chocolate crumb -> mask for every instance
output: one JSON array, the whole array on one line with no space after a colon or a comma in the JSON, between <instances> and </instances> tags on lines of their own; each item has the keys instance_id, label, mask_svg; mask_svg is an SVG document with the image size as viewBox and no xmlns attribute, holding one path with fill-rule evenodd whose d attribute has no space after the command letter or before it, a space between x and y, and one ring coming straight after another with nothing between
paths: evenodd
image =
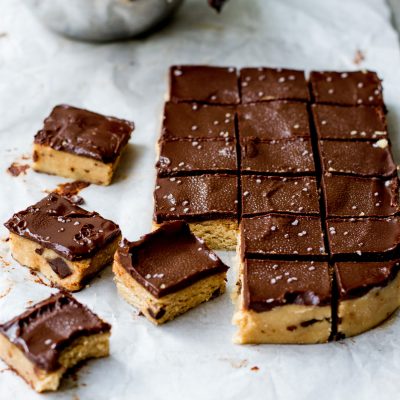
<instances>
[{"instance_id":1,"label":"chocolate crumb","mask_svg":"<svg viewBox=\"0 0 400 400\"><path fill-rule=\"evenodd\" d=\"M251 366L251 371L258 371L259 369L259 367L257 366L253 366L252 368Z\"/></svg>"},{"instance_id":2,"label":"chocolate crumb","mask_svg":"<svg viewBox=\"0 0 400 400\"><path fill-rule=\"evenodd\" d=\"M8 168L7 170L9 174L15 177L19 176L21 174L25 175L27 170L29 169L29 165L27 164L20 164L16 162L13 162Z\"/></svg>"},{"instance_id":3,"label":"chocolate crumb","mask_svg":"<svg viewBox=\"0 0 400 400\"><path fill-rule=\"evenodd\" d=\"M223 6L226 1L227 0L208 0L209 5L213 8L218 12L220 12Z\"/></svg>"},{"instance_id":4,"label":"chocolate crumb","mask_svg":"<svg viewBox=\"0 0 400 400\"><path fill-rule=\"evenodd\" d=\"M86 182L80 181L74 181L72 182L68 182L63 184L59 184L55 190L51 191L52 193L56 193L67 198L72 202L75 204L80 205L84 203L84 199L80 196L77 195L81 190L89 186L91 184Z\"/></svg>"}]
</instances>

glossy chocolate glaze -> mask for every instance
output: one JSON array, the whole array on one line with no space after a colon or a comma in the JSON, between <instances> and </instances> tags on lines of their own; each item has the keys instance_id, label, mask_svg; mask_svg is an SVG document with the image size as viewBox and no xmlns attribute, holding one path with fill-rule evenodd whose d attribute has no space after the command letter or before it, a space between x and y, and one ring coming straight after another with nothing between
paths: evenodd
<instances>
[{"instance_id":1,"label":"glossy chocolate glaze","mask_svg":"<svg viewBox=\"0 0 400 400\"><path fill-rule=\"evenodd\" d=\"M5 224L9 231L39 244L43 247L53 250L62 256L70 260L78 260L91 257L100 249L108 243L120 235L120 229L116 224L109 220L104 219L97 212L89 212L75 205L65 198L55 193L52 193L34 205L13 215Z\"/></svg>"},{"instance_id":2,"label":"glossy chocolate glaze","mask_svg":"<svg viewBox=\"0 0 400 400\"><path fill-rule=\"evenodd\" d=\"M95 314L68 294L64 292L60 292L29 308L25 312L0 326L0 333L5 336L23 352L28 359L38 367L48 372L56 371L60 366L58 361L62 351L68 347L77 338L111 331L111 326L102 320Z\"/></svg>"},{"instance_id":3,"label":"glossy chocolate glaze","mask_svg":"<svg viewBox=\"0 0 400 400\"><path fill-rule=\"evenodd\" d=\"M65 105L59 105L54 108L49 116L45 119L43 129L38 132L35 137L34 142L41 145L48 146L56 150L62 151L94 159L106 163L111 163L118 157L130 138L132 132L134 128L134 124L128 121L111 117L104 116L93 112Z\"/></svg>"},{"instance_id":4,"label":"glossy chocolate glaze","mask_svg":"<svg viewBox=\"0 0 400 400\"><path fill-rule=\"evenodd\" d=\"M268 311L274 307L291 304L311 306L325 306L330 304L331 298L331 283L328 265L326 262L307 261L272 261L264 260L246 259L244 263L243 289L244 303L244 308L258 312Z\"/></svg>"},{"instance_id":5,"label":"glossy chocolate glaze","mask_svg":"<svg viewBox=\"0 0 400 400\"><path fill-rule=\"evenodd\" d=\"M228 267L205 245L203 241L192 234L187 223L180 221L166 222L157 230L149 234L142 236L140 240L133 242L124 241L119 248L117 253L120 261L125 270L130 273L132 277L154 296L158 298L185 288L209 276L227 271Z\"/></svg>"}]
</instances>

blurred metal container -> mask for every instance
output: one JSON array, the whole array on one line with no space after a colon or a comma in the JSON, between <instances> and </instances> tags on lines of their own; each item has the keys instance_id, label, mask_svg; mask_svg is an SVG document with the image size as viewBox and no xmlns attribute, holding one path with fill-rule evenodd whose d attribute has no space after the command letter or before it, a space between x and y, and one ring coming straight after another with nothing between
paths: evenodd
<instances>
[{"instance_id":1,"label":"blurred metal container","mask_svg":"<svg viewBox=\"0 0 400 400\"><path fill-rule=\"evenodd\" d=\"M168 17L182 4L183 0L23 0L36 16L49 28L61 34L75 39L99 42L129 38L145 32L154 27Z\"/></svg>"}]
</instances>

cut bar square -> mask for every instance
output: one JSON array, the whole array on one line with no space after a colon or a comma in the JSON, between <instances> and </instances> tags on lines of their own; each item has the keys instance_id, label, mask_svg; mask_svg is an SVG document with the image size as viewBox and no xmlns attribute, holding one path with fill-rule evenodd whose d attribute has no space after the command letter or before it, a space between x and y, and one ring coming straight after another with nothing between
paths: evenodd
<instances>
[{"instance_id":1,"label":"cut bar square","mask_svg":"<svg viewBox=\"0 0 400 400\"><path fill-rule=\"evenodd\" d=\"M45 119L43 128L35 135L33 150L33 168L38 171L92 183L104 185L110 184L121 155L129 140L134 127L132 122L105 116L85 110L65 105L55 106L49 117Z\"/></svg>"},{"instance_id":2,"label":"cut bar square","mask_svg":"<svg viewBox=\"0 0 400 400\"><path fill-rule=\"evenodd\" d=\"M10 241L11 253L15 260L21 264L42 273L54 284L71 291L80 290L90 278L112 261L114 253L118 245L121 235L118 225L94 212L89 212L75 205L60 195L52 193L34 205L13 215L5 224L10 232Z\"/></svg>"},{"instance_id":3,"label":"cut bar square","mask_svg":"<svg viewBox=\"0 0 400 400\"><path fill-rule=\"evenodd\" d=\"M133 242L124 241L123 245L118 248L113 266L116 282L120 295L129 303L140 310L153 324L161 324L170 320L192 308L225 292L226 273L228 268L199 238L195 237L186 223L181 221L164 223L159 229L142 237L139 241Z\"/></svg>"},{"instance_id":4,"label":"cut bar square","mask_svg":"<svg viewBox=\"0 0 400 400\"><path fill-rule=\"evenodd\" d=\"M240 85L242 100L243 103L250 103L263 101L280 100L294 100L308 102L310 98L307 82L305 76L304 71L276 68L243 68L240 72Z\"/></svg>"},{"instance_id":5,"label":"cut bar square","mask_svg":"<svg viewBox=\"0 0 400 400\"><path fill-rule=\"evenodd\" d=\"M78 363L89 358L97 358L107 356L109 352L109 339L111 326L65 292L60 292L33 306L20 315L0 326L0 357L17 373L38 392L53 391L58 389L63 374Z\"/></svg>"},{"instance_id":6,"label":"cut bar square","mask_svg":"<svg viewBox=\"0 0 400 400\"><path fill-rule=\"evenodd\" d=\"M212 104L234 105L240 102L238 83L237 70L232 68L205 66L192 66L187 65L183 66L173 66L170 70L170 100L174 102L196 102Z\"/></svg>"}]
</instances>

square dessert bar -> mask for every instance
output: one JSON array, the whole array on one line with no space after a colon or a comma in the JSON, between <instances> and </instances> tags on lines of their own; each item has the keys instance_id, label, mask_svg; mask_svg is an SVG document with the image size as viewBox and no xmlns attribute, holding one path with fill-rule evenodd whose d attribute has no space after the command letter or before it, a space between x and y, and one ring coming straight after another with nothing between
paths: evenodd
<instances>
[{"instance_id":1,"label":"square dessert bar","mask_svg":"<svg viewBox=\"0 0 400 400\"><path fill-rule=\"evenodd\" d=\"M182 66L173 66L170 70L170 101L177 102L194 102L214 104L233 105L240 102L237 72L235 68L216 67L206 66L195 66L186 65Z\"/></svg>"},{"instance_id":2,"label":"square dessert bar","mask_svg":"<svg viewBox=\"0 0 400 400\"><path fill-rule=\"evenodd\" d=\"M323 172L327 172L368 177L383 177L385 178L397 175L397 167L393 159L389 143L386 139L381 139L377 141L347 141L325 140L319 141L319 151Z\"/></svg>"},{"instance_id":3,"label":"square dessert bar","mask_svg":"<svg viewBox=\"0 0 400 400\"><path fill-rule=\"evenodd\" d=\"M287 213L319 215L320 210L319 205L319 198L316 180L314 177L285 177L271 176L249 175L241 175L242 216L254 216L272 212L281 213Z\"/></svg>"},{"instance_id":4,"label":"square dessert bar","mask_svg":"<svg viewBox=\"0 0 400 400\"><path fill-rule=\"evenodd\" d=\"M335 271L338 290L338 333L339 337L348 337L358 334L374 327L388 318L400 305L400 277L399 273L400 265L399 260L394 260L383 262L340 262L335 264Z\"/></svg>"},{"instance_id":5,"label":"square dessert bar","mask_svg":"<svg viewBox=\"0 0 400 400\"><path fill-rule=\"evenodd\" d=\"M315 103L320 103L342 105L348 106L365 105L374 105L383 106L382 88L381 81L376 72L365 71L341 72L333 72L329 71L323 72L313 71L310 75L311 94Z\"/></svg>"},{"instance_id":6,"label":"square dessert bar","mask_svg":"<svg viewBox=\"0 0 400 400\"><path fill-rule=\"evenodd\" d=\"M311 261L273 261L267 260L245 259L242 266L241 287L236 311L234 315L233 321L238 327L238 331L234 340L238 343L316 343L327 342L331 331L331 281L328 263Z\"/></svg>"},{"instance_id":7,"label":"square dessert bar","mask_svg":"<svg viewBox=\"0 0 400 400\"><path fill-rule=\"evenodd\" d=\"M220 139L231 140L235 140L236 136L235 131L235 111L234 107L194 103L177 103L168 102L165 104L162 127L161 140L191 139L196 140Z\"/></svg>"},{"instance_id":8,"label":"square dessert bar","mask_svg":"<svg viewBox=\"0 0 400 400\"><path fill-rule=\"evenodd\" d=\"M155 207L154 212L154 227L157 228L162 222L176 220L183 220L189 223L191 229L195 235L205 240L209 247L215 249L232 249L236 247L238 227L238 179L236 175L216 174L203 174L205 175L157 178L154 196Z\"/></svg>"},{"instance_id":9,"label":"square dessert bar","mask_svg":"<svg viewBox=\"0 0 400 400\"><path fill-rule=\"evenodd\" d=\"M53 391L58 389L62 376L67 370L86 359L103 357L109 355L109 339L111 326L71 296L63 292L60 292L27 309L24 313L5 323L0 325L0 357L13 370L17 373L38 392Z\"/></svg>"},{"instance_id":10,"label":"square dessert bar","mask_svg":"<svg viewBox=\"0 0 400 400\"><path fill-rule=\"evenodd\" d=\"M379 178L368 178L352 176L325 174L322 179L322 185L324 192L325 209L328 218L332 217L381 216L390 216L399 212L399 186L397 177L387 180Z\"/></svg>"},{"instance_id":11,"label":"square dessert bar","mask_svg":"<svg viewBox=\"0 0 400 400\"><path fill-rule=\"evenodd\" d=\"M319 139L354 140L358 140L387 139L387 124L385 115L382 107L363 106L355 107L349 107L315 104L312 107L315 128Z\"/></svg>"},{"instance_id":12,"label":"square dessert bar","mask_svg":"<svg viewBox=\"0 0 400 400\"><path fill-rule=\"evenodd\" d=\"M96 113L66 105L59 105L54 108L49 117L45 119L43 129L38 132L34 138L33 155L33 168L38 171L92 183L104 185L110 184L121 155L129 140L134 127L132 122L105 116Z\"/></svg>"},{"instance_id":13,"label":"square dessert bar","mask_svg":"<svg viewBox=\"0 0 400 400\"><path fill-rule=\"evenodd\" d=\"M308 85L305 76L304 71L278 68L263 68L244 68L240 70L240 86L242 103L250 103L263 101L280 100L293 100L306 102L310 100Z\"/></svg>"},{"instance_id":14,"label":"square dessert bar","mask_svg":"<svg viewBox=\"0 0 400 400\"><path fill-rule=\"evenodd\" d=\"M189 226L184 221L166 222L157 230L142 237L139 241L133 242L124 241L116 252L113 269L118 290L121 296L129 303L140 310L153 324L161 324L170 320L194 307L219 295L225 291L227 266L205 245L203 241L191 233Z\"/></svg>"},{"instance_id":15,"label":"square dessert bar","mask_svg":"<svg viewBox=\"0 0 400 400\"><path fill-rule=\"evenodd\" d=\"M89 212L79 207L60 195L52 193L34 205L13 215L5 224L10 232L10 243L11 253L15 260L21 264L42 273L54 284L71 291L80 290L90 278L112 261L114 253L118 245L121 235L118 225L94 212Z\"/></svg>"},{"instance_id":16,"label":"square dessert bar","mask_svg":"<svg viewBox=\"0 0 400 400\"><path fill-rule=\"evenodd\" d=\"M246 138L258 138L262 140L271 140L294 139L301 137L309 138L311 136L309 122L309 117L306 104L298 102L278 101L270 102L246 104L238 106L238 120L239 136L241 139Z\"/></svg>"}]
</instances>

